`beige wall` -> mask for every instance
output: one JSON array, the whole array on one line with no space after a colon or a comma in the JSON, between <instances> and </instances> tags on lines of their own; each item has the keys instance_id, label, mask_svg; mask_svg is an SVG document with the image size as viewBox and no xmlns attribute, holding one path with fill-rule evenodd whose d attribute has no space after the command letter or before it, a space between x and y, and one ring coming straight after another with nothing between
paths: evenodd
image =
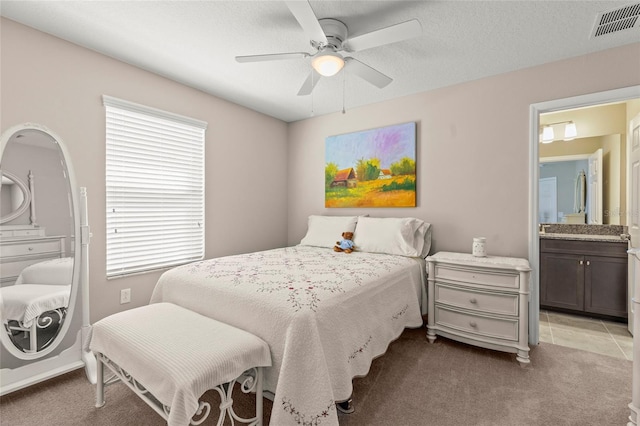
<instances>
[{"instance_id":1,"label":"beige wall","mask_svg":"<svg viewBox=\"0 0 640 426\"><path fill-rule=\"evenodd\" d=\"M528 257L529 177L529 113L531 104L640 84L640 43L587 55L350 110L345 115L338 113L299 121L289 125L289 175L296 179L289 179L289 225L288 240L290 244L299 242L305 233L307 216L311 214L340 214L367 213L377 216L416 216L433 224L433 250L470 251L473 236L486 236L489 254ZM324 209L324 139L328 136L408 121L417 121L417 159L418 165L417 208L391 209Z\"/></svg>"},{"instance_id":2,"label":"beige wall","mask_svg":"<svg viewBox=\"0 0 640 426\"><path fill-rule=\"evenodd\" d=\"M624 143L625 135L613 135L603 136L603 210L603 224L626 225L626 220L622 213L626 208L626 156L621 154L626 151L626 147Z\"/></svg>"},{"instance_id":3,"label":"beige wall","mask_svg":"<svg viewBox=\"0 0 640 426\"><path fill-rule=\"evenodd\" d=\"M533 103L640 84L640 43L581 57L436 90L334 114L287 124L4 19L0 20L1 58L0 70L1 130L25 121L43 123L61 136L69 148L79 185L89 188L89 215L93 237L90 248L90 289L92 322L113 312L147 303L159 273L109 281L105 280L104 112L100 96L105 94L208 121L206 153L206 257L213 257L298 243L304 234L308 215L366 213L377 216L416 216L434 224L434 250L470 251L472 236L487 236L489 254L527 256L529 156L529 106ZM418 207L398 209L324 209L324 137L332 135L409 121L417 121ZM133 300L130 305L119 305L119 290L131 287Z\"/></svg>"},{"instance_id":4,"label":"beige wall","mask_svg":"<svg viewBox=\"0 0 640 426\"><path fill-rule=\"evenodd\" d=\"M212 257L286 245L287 224L286 194L287 124L161 77L2 18L0 22L0 45L2 57L0 71L0 126L2 131L22 122L33 122L45 125L60 136L68 148L75 170L78 186L87 186L89 201L89 219L93 235L90 246L90 305L92 322L116 311L147 304L159 272L107 281L105 277L105 119L101 96L105 94L153 107L207 121L205 157L206 181L206 257ZM132 304L119 305L119 293L122 288L132 288Z\"/></svg>"},{"instance_id":5,"label":"beige wall","mask_svg":"<svg viewBox=\"0 0 640 426\"><path fill-rule=\"evenodd\" d=\"M628 106L632 101L603 105L595 107L572 109L566 111L544 114L540 116L540 125L562 122L563 121L574 121L577 129L579 138L602 136L612 134L622 134L626 133L627 122L625 119ZM555 144L545 144L542 146L553 145ZM558 139L562 136L555 135Z\"/></svg>"}]
</instances>

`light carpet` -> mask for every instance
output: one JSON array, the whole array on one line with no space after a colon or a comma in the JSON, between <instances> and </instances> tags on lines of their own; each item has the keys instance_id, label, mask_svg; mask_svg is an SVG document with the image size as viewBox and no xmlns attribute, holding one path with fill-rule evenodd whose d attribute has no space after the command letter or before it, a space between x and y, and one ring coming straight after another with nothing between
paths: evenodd
<instances>
[{"instance_id":1,"label":"light carpet","mask_svg":"<svg viewBox=\"0 0 640 426\"><path fill-rule=\"evenodd\" d=\"M374 360L367 377L354 379L354 414L339 415L341 426L374 425L432 425L436 426L459 425L513 426L520 425L625 425L629 414L628 404L631 399L632 362L584 351L543 343L531 349L531 366L522 369L515 360L515 355L483 349L439 337L433 345L427 342L424 329L406 330L400 338L391 344L386 354ZM109 385L106 390L106 405L99 409L94 407L95 388L86 380L83 370L78 370L2 397L0 401L0 424L10 426L34 425L148 426L165 424L161 417L122 384ZM233 398L239 414L249 417L254 401L252 397L236 391ZM213 425L217 420L215 392L207 392L206 399L213 403L214 413L204 424ZM272 408L281 409L279 404L265 400L265 422L267 422Z\"/></svg>"}]
</instances>

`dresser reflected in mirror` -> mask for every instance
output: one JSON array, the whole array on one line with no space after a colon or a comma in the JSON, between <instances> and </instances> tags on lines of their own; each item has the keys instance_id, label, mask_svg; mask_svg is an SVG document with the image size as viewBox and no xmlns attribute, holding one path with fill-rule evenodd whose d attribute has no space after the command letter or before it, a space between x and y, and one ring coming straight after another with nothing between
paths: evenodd
<instances>
[{"instance_id":1,"label":"dresser reflected in mirror","mask_svg":"<svg viewBox=\"0 0 640 426\"><path fill-rule=\"evenodd\" d=\"M36 129L23 129L10 136L2 153L0 165L2 180L0 191L0 286L3 344L25 354L38 354L50 347L62 333L63 326L67 318L73 280L74 262L74 216L68 170L64 155L55 139L44 131Z\"/></svg>"}]
</instances>

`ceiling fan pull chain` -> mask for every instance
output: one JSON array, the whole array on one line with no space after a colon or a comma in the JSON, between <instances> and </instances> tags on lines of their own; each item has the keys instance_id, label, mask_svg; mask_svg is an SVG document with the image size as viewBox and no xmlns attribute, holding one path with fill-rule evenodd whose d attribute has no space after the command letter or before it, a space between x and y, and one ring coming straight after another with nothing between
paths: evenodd
<instances>
[{"instance_id":1,"label":"ceiling fan pull chain","mask_svg":"<svg viewBox=\"0 0 640 426\"><path fill-rule=\"evenodd\" d=\"M313 118L314 114L314 95L312 90L311 95L311 115ZM314 85L314 73L312 68L311 77L311 86L313 89Z\"/></svg>"},{"instance_id":2,"label":"ceiling fan pull chain","mask_svg":"<svg viewBox=\"0 0 640 426\"><path fill-rule=\"evenodd\" d=\"M345 108L345 92L346 82L345 84L346 78L346 73L344 70L342 73L343 84L342 97L342 114L344 114L346 113Z\"/></svg>"}]
</instances>

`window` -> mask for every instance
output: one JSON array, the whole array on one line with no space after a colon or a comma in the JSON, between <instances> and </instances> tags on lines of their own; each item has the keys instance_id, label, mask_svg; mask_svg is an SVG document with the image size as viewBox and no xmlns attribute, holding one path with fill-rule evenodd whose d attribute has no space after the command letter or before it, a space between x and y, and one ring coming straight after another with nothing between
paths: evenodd
<instances>
[{"instance_id":1,"label":"window","mask_svg":"<svg viewBox=\"0 0 640 426\"><path fill-rule=\"evenodd\" d=\"M106 184L107 278L169 267L202 259L204 255L204 135L207 123L103 95L106 112Z\"/></svg>"}]
</instances>

